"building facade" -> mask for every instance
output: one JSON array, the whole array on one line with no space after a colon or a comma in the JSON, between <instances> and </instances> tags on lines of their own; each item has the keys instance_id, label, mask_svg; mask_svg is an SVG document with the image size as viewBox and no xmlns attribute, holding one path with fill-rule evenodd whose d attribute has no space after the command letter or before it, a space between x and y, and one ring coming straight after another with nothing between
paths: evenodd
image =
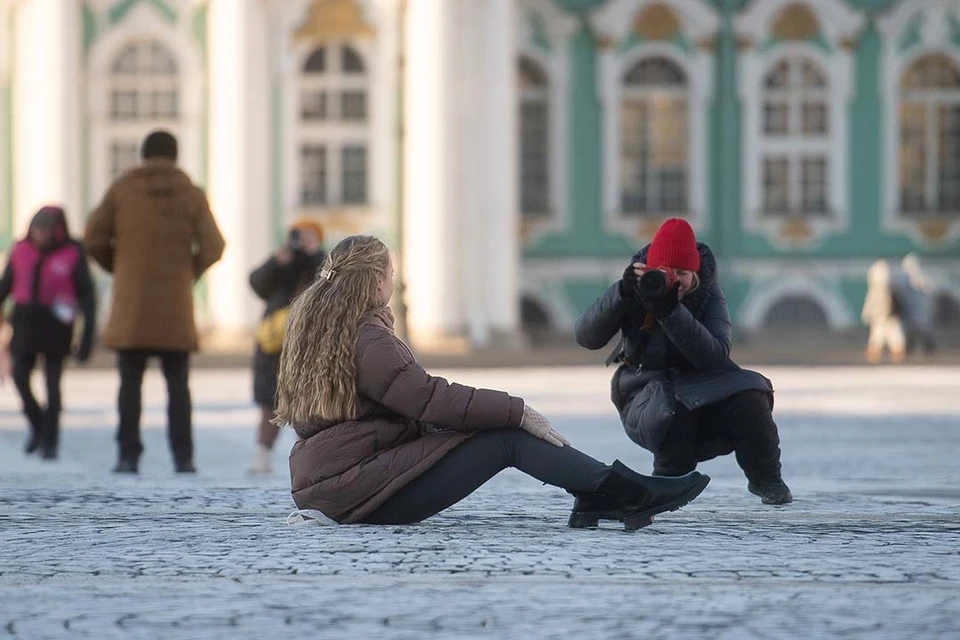
<instances>
[{"instance_id":1,"label":"building facade","mask_svg":"<svg viewBox=\"0 0 960 640\"><path fill-rule=\"evenodd\" d=\"M400 307L410 339L425 349L512 343L545 330L567 334L576 315L622 272L627 260L667 216L686 216L721 259L721 277L735 324L746 332L782 322L814 322L839 330L858 325L867 268L874 260L918 252L935 282L944 319L956 319L960 304L960 0L0 0L0 249L11 245L39 205L63 201L77 230L113 178L137 162L139 140L161 126L179 135L182 166L206 189L229 245L224 258L198 286L199 316L211 342L248 335L260 308L247 286L247 273L283 240L286 224L302 215L315 216L327 227L329 244L351 233L376 233L396 251L403 286ZM100 273L101 292L109 292L109 278Z\"/></svg>"}]
</instances>

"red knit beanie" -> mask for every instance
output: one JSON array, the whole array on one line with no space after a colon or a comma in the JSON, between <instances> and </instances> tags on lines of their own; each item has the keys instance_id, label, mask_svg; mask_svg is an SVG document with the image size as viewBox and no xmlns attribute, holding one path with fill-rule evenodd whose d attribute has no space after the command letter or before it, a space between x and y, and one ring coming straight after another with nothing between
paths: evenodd
<instances>
[{"instance_id":1,"label":"red knit beanie","mask_svg":"<svg viewBox=\"0 0 960 640\"><path fill-rule=\"evenodd\" d=\"M651 268L669 267L692 271L699 271L700 265L700 257L693 229L686 220L679 218L672 218L665 220L656 233L648 252L646 263Z\"/></svg>"}]
</instances>

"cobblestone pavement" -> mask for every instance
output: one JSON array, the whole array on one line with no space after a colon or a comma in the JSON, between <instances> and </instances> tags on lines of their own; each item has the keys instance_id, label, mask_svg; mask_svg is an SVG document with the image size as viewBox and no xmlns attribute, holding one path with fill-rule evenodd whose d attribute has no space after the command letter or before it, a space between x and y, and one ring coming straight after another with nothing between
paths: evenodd
<instances>
[{"instance_id":1,"label":"cobblestone pavement","mask_svg":"<svg viewBox=\"0 0 960 640\"><path fill-rule=\"evenodd\" d=\"M115 377L112 373L70 371L65 390L65 430L60 461L47 464L20 454L25 433L12 388L0 391L0 637L253 638L291 634L328 638L607 638L763 638L767 637L960 638L960 368L815 369L765 368L778 387L776 411L784 449L784 472L797 500L785 508L765 507L745 491L745 482L730 456L701 466L714 480L699 500L632 535L611 526L592 532L564 528L570 497L513 471L503 473L461 504L420 525L403 527L285 526L285 517L292 508L282 462L293 436L287 432L276 453L277 474L262 480L245 477L257 412L248 404L249 374L241 370L205 370L194 375L198 477L176 478L165 446L163 385L155 371L146 380L144 422L147 449L139 477L112 477ZM650 456L626 440L607 400L608 371L596 368L456 371L458 381L509 389L546 413L577 446L607 462L615 458L649 472Z\"/></svg>"}]
</instances>

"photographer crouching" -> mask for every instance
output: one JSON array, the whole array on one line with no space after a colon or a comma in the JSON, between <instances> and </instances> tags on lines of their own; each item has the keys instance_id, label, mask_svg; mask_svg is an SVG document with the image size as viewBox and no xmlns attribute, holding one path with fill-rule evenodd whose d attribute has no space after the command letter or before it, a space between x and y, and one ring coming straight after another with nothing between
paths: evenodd
<instances>
[{"instance_id":1,"label":"photographer crouching","mask_svg":"<svg viewBox=\"0 0 960 640\"><path fill-rule=\"evenodd\" d=\"M621 341L606 363L621 363L613 377L611 394L627 435L633 441L654 454L654 475L679 476L694 470L698 463L733 452L748 481L748 491L760 497L764 504L779 505L792 502L792 494L782 479L778 430L772 416L773 390L771 382L759 373L740 368L730 359L731 323L724 294L717 280L717 263L709 247L696 241L692 227L683 219L675 218L664 221L649 245L635 254L619 282L615 283L575 322L576 342L589 349L601 349L620 331Z\"/></svg>"},{"instance_id":2,"label":"photographer crouching","mask_svg":"<svg viewBox=\"0 0 960 640\"><path fill-rule=\"evenodd\" d=\"M256 347L253 363L253 382L254 400L261 410L256 453L248 471L254 474L268 474L272 472L272 451L280 429L271 422L276 407L275 400L280 357L289 307L295 297L310 284L327 256L323 248L323 227L315 220L303 217L291 225L285 243L262 265L250 274L249 281L253 291L267 304L256 334Z\"/></svg>"}]
</instances>

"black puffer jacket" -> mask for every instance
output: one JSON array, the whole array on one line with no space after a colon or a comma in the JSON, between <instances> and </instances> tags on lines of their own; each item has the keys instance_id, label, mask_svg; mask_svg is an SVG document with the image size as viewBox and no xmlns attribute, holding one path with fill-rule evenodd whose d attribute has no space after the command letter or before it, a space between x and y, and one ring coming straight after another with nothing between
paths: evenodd
<instances>
[{"instance_id":1,"label":"black puffer jacket","mask_svg":"<svg viewBox=\"0 0 960 640\"><path fill-rule=\"evenodd\" d=\"M614 283L593 305L582 313L574 325L577 343L589 349L602 349L619 331L621 340L609 362L622 362L612 379L611 397L620 414L628 437L647 449L656 453L669 430L678 400L687 409L702 408L745 390L760 390L772 394L771 382L758 373L740 368L730 359L731 323L725 297L717 279L717 262L708 246L698 242L701 264L698 274L700 284L669 315L660 318L652 331L641 330L646 313L639 301L621 297L618 283ZM633 256L632 262L645 263L649 245Z\"/></svg>"},{"instance_id":2,"label":"black puffer jacket","mask_svg":"<svg viewBox=\"0 0 960 640\"><path fill-rule=\"evenodd\" d=\"M279 264L275 257L271 257L262 265L250 274L249 281L252 289L266 303L263 318L284 307L289 306L296 295L311 282L317 270L322 264L326 256L323 250L311 255L297 254L292 262L286 265ZM274 406L277 387L277 378L280 358L279 354L266 354L258 346L254 355L253 366L254 400L258 405L270 407Z\"/></svg>"}]
</instances>

